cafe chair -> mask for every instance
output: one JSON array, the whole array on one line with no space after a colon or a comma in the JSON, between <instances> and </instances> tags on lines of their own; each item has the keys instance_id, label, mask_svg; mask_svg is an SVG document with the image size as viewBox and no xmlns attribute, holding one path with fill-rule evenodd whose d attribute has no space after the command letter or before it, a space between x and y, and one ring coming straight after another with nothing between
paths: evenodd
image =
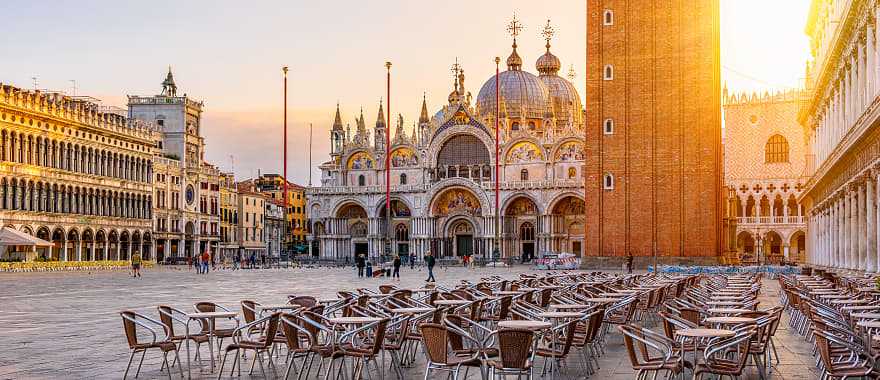
<instances>
[{"instance_id":1,"label":"cafe chair","mask_svg":"<svg viewBox=\"0 0 880 380\"><path fill-rule=\"evenodd\" d=\"M168 353L173 351L177 362L181 377L183 377L182 367L180 363L179 356L176 343L170 339L171 334L163 323L141 314L131 311L119 312L123 320L123 326L128 345L131 353L122 379L126 379L134 357L137 353L142 353L135 376L137 379L147 351L151 349L157 349L161 351L163 355L162 368L168 368L167 375L171 380L171 367L168 361ZM140 329L146 330L151 334L151 338L149 342L141 341L137 331ZM164 335L160 336L156 328L161 328Z\"/></svg>"},{"instance_id":2,"label":"cafe chair","mask_svg":"<svg viewBox=\"0 0 880 380\"><path fill-rule=\"evenodd\" d=\"M266 378L263 356L264 352L269 359L268 365L273 371L277 379L277 372L271 358L270 350L274 342L274 338L277 332L281 312L277 312L241 326L233 330L231 337L233 342L225 347L217 379L221 379L226 360L230 352L235 352L235 357L229 374L235 373L236 365L238 366L238 377L241 373L240 352L251 350L255 352L254 360L259 362L262 375ZM251 331L259 331L260 333L254 337L249 336ZM254 370L252 364L251 372Z\"/></svg>"}]
</instances>

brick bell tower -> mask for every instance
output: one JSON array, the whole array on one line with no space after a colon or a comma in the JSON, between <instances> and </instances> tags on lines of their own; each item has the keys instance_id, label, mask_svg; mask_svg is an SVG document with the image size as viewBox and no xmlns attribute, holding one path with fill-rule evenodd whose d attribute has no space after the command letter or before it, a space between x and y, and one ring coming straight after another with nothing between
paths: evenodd
<instances>
[{"instance_id":1,"label":"brick bell tower","mask_svg":"<svg viewBox=\"0 0 880 380\"><path fill-rule=\"evenodd\" d=\"M651 265L656 252L658 263L716 263L722 250L722 165L719 0L587 0L586 159L586 243L584 267L603 265L619 267L627 255L633 255L636 268Z\"/></svg>"}]
</instances>

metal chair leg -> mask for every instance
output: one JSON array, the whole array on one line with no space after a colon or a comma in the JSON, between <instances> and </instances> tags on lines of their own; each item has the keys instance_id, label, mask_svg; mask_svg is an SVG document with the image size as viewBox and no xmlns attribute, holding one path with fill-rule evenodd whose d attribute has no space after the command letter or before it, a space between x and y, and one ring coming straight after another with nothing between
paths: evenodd
<instances>
[{"instance_id":1,"label":"metal chair leg","mask_svg":"<svg viewBox=\"0 0 880 380\"><path fill-rule=\"evenodd\" d=\"M133 360L134 355L136 351L134 350L132 350L127 366L124 373L123 380L126 379L128 373Z\"/></svg>"}]
</instances>

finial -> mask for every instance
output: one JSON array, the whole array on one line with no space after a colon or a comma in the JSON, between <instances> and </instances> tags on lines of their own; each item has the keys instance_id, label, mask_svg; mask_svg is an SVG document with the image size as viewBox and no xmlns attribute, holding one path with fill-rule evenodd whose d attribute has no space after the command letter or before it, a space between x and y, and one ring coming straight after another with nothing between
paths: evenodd
<instances>
[{"instance_id":1,"label":"finial","mask_svg":"<svg viewBox=\"0 0 880 380\"><path fill-rule=\"evenodd\" d=\"M552 27L550 19L548 18L547 22L543 29L541 33L544 38L545 38L546 43L545 47L549 53L550 45L550 41L555 34L555 29Z\"/></svg>"},{"instance_id":2,"label":"finial","mask_svg":"<svg viewBox=\"0 0 880 380\"><path fill-rule=\"evenodd\" d=\"M519 70L522 64L522 60L517 53L516 49L517 49L516 37L519 35L523 27L521 22L516 18L516 14L514 13L513 19L508 25L507 30L509 34L513 37L513 42L512 46L513 50L507 60L508 70Z\"/></svg>"},{"instance_id":3,"label":"finial","mask_svg":"<svg viewBox=\"0 0 880 380\"><path fill-rule=\"evenodd\" d=\"M576 73L574 67L574 65L572 64L567 74L567 79L568 77L569 81L574 81L574 80L576 77Z\"/></svg>"},{"instance_id":4,"label":"finial","mask_svg":"<svg viewBox=\"0 0 880 380\"><path fill-rule=\"evenodd\" d=\"M512 21L508 25L507 30L509 34L513 37L513 47L516 48L516 38L521 32L523 27L520 21L516 17L516 13L514 12Z\"/></svg>"}]
</instances>

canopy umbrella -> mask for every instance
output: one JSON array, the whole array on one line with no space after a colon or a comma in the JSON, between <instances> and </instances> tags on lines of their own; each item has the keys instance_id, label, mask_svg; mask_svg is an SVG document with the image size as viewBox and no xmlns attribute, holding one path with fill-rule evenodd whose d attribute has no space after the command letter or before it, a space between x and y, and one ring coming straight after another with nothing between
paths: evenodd
<instances>
[{"instance_id":1,"label":"canopy umbrella","mask_svg":"<svg viewBox=\"0 0 880 380\"><path fill-rule=\"evenodd\" d=\"M48 247L53 246L53 243L47 241L17 230L7 227L3 227L0 231L0 247L9 246L29 246Z\"/></svg>"}]
</instances>

